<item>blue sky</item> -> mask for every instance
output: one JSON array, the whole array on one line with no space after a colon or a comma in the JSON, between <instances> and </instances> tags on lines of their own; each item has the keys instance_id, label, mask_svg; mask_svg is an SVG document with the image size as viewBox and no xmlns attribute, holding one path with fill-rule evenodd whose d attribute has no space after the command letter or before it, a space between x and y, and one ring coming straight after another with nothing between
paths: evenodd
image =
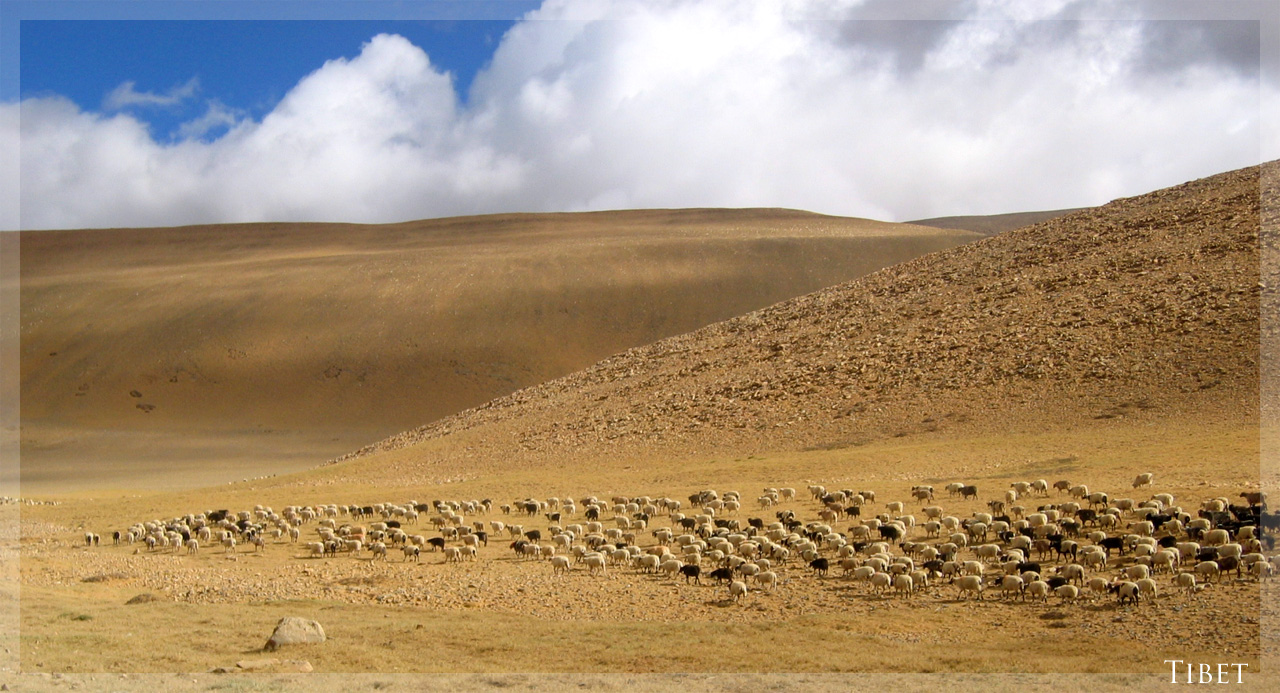
<instances>
[{"instance_id":1,"label":"blue sky","mask_svg":"<svg viewBox=\"0 0 1280 693\"><path fill-rule=\"evenodd\" d=\"M659 207L785 207L890 220L1093 205L1280 156L1280 139L1270 117L1280 103L1279 35L1273 4L1079 0L906 1L836 0L748 3L737 0L547 0L540 2L167 1L0 2L0 229L170 225L250 221L348 221L373 223L465 214Z\"/></svg>"},{"instance_id":2,"label":"blue sky","mask_svg":"<svg viewBox=\"0 0 1280 693\"><path fill-rule=\"evenodd\" d=\"M199 116L208 98L257 120L268 114L291 88L330 59L354 59L368 39L385 32L401 35L427 52L433 64L453 75L459 98L464 101L473 77L491 57L504 33L515 20L297 20L31 20L22 23L20 82L22 99L55 94L67 97L84 110L130 110L150 123L153 135L162 140L176 138L179 125ZM132 83L134 92L161 96L191 93L169 104L141 103L113 109L107 98L124 83Z\"/></svg>"}]
</instances>

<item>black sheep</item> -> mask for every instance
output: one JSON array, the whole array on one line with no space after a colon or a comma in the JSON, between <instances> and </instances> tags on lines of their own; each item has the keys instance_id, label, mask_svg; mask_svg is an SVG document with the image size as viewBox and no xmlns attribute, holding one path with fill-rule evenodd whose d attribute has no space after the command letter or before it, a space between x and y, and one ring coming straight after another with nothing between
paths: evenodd
<instances>
[{"instance_id":1,"label":"black sheep","mask_svg":"<svg viewBox=\"0 0 1280 693\"><path fill-rule=\"evenodd\" d=\"M810 562L810 567L821 576L825 576L829 568L829 561L825 558L817 558Z\"/></svg>"}]
</instances>

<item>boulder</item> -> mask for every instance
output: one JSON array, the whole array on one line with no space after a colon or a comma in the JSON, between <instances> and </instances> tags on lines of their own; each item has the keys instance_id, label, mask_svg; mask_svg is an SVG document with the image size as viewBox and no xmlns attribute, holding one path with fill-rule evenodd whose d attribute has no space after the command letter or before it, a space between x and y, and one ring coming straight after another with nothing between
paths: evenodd
<instances>
[{"instance_id":1,"label":"boulder","mask_svg":"<svg viewBox=\"0 0 1280 693\"><path fill-rule=\"evenodd\" d=\"M274 651L284 645L325 642L326 638L325 632L320 624L316 621L297 617L284 617L277 625L272 635L264 646L264 651Z\"/></svg>"}]
</instances>

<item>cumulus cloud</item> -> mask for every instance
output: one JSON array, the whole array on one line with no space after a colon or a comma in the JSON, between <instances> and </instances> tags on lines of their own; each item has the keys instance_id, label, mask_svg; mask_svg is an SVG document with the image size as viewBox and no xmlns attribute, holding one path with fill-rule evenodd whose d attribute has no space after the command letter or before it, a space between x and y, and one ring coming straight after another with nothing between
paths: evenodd
<instances>
[{"instance_id":1,"label":"cumulus cloud","mask_svg":"<svg viewBox=\"0 0 1280 693\"><path fill-rule=\"evenodd\" d=\"M136 90L136 81L126 81L107 94L103 105L106 110L114 111L136 106L147 107L162 107L175 106L194 96L199 88L199 79L194 77L184 84L173 87L167 92L160 94L153 92L140 92Z\"/></svg>"},{"instance_id":2,"label":"cumulus cloud","mask_svg":"<svg viewBox=\"0 0 1280 693\"><path fill-rule=\"evenodd\" d=\"M356 58L330 61L302 80L259 122L218 104L180 130L179 142L157 143L133 112L92 113L54 96L0 107L0 129L21 118L22 224L26 229L274 220L381 222L472 213L692 206L781 206L892 220L1090 205L1276 157L1280 143L1258 117L1277 97L1237 39L1250 33L1241 23L1175 23L1092 17L1081 3L972 3L967 15L922 23L884 18L885 3L795 0L781 4L722 0L600 3L580 0L550 0L505 35L489 67L476 77L465 106L456 97L451 76L399 35L373 36Z\"/></svg>"},{"instance_id":3,"label":"cumulus cloud","mask_svg":"<svg viewBox=\"0 0 1280 693\"><path fill-rule=\"evenodd\" d=\"M182 139L200 139L218 130L235 126L243 117L239 111L230 108L216 99L208 101L205 113L194 119L183 123L179 126L177 134Z\"/></svg>"}]
</instances>

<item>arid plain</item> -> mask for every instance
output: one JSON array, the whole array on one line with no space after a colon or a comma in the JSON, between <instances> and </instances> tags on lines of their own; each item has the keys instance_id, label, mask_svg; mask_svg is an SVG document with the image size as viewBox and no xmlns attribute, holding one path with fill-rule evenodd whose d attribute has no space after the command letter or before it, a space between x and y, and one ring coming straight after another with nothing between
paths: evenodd
<instances>
[{"instance_id":1,"label":"arid plain","mask_svg":"<svg viewBox=\"0 0 1280 693\"><path fill-rule=\"evenodd\" d=\"M551 534L552 518L503 513L499 506L526 499L600 498L614 530L614 496L681 499L707 489L742 493L742 509L716 518L820 521L807 485L874 492L857 517L839 516L830 527L843 534L875 515L916 517L906 541L933 548L948 540L926 534L924 507L966 520L1000 500L1035 508L1074 500L1059 491L1005 499L1014 482L1067 480L1136 504L1167 493L1194 519L1203 501L1274 487L1277 470L1261 463L1275 435L1261 384L1273 381L1264 347L1273 336L1275 272L1259 251L1274 228L1275 164L1228 173L998 233L951 232L775 211L702 211L447 220L395 227L229 228L31 234L23 237L23 495L54 504L21 505L21 668L38 672L200 672L270 655L322 672L1131 672L1169 675L1166 660L1245 662L1254 672L1274 654L1274 583L1228 573L1185 592L1157 573L1158 597L1121 606L1115 595L1036 601L990 588L978 601L937 575L909 595L881 594L837 568L838 548L821 545L833 568L823 576L797 555L770 565L780 584L734 599L703 572L701 584L620 564L557 574L548 560L519 557L494 521ZM316 523L301 525L302 541L181 550L112 544L112 531L215 509L485 500L494 508L466 517L491 531L474 561L445 562L441 554L309 556ZM257 652L282 616L320 620L330 640L272 655ZM643 552L673 520L658 512L633 537ZM1088 574L1111 580L1139 562L1131 551ZM1124 537L1141 518L1122 511L1116 527L1081 529ZM1072 560L1045 553L1034 557L1046 578ZM788 487L798 495L765 506L762 489ZM441 536L424 511L407 533ZM973 498L948 496L950 481L975 485ZM922 483L936 488L932 503L910 495ZM102 534L102 546L85 548L84 532ZM1154 474L1151 486L1132 486L1139 473ZM338 515L335 525L378 522ZM1007 571L987 564L989 582Z\"/></svg>"}]
</instances>

